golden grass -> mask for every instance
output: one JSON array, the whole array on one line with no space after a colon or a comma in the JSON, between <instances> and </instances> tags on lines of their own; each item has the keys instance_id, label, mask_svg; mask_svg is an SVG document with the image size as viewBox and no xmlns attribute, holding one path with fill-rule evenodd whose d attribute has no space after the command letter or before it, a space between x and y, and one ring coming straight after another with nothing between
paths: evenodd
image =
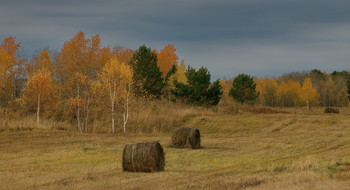
<instances>
[{"instance_id":1,"label":"golden grass","mask_svg":"<svg viewBox=\"0 0 350 190\"><path fill-rule=\"evenodd\" d=\"M38 125L37 126L36 118L32 116L25 116L27 117L18 118L20 117L11 118L1 117L0 120L0 131L8 130L11 131L23 131L37 129L50 129L67 130L67 129L72 127L71 125L65 122L59 122L45 119L41 120L40 124Z\"/></svg>"},{"instance_id":2,"label":"golden grass","mask_svg":"<svg viewBox=\"0 0 350 190\"><path fill-rule=\"evenodd\" d=\"M178 104L164 100L146 101L139 100L132 105L129 116L129 120L126 129L126 133L170 133L177 127L186 122L189 118L197 116L210 115L214 115L215 113L212 109L208 108ZM44 128L49 129L53 128L61 130L77 131L77 123L76 119L66 113L59 117L50 116L54 119L45 118L45 114L42 116L39 127L37 126L35 114L27 114L19 112L14 112L9 109L0 108L0 130L30 130L36 128ZM89 128L88 133L111 133L111 114L105 109L99 108L91 112L92 113L89 118L88 127ZM122 110L118 110L116 125L116 131L121 134L123 130L122 124L123 120L122 115Z\"/></svg>"},{"instance_id":3,"label":"golden grass","mask_svg":"<svg viewBox=\"0 0 350 190\"><path fill-rule=\"evenodd\" d=\"M150 101L152 102L140 103L133 108L135 109L131 113L130 121L128 125L127 131L134 133L169 133L173 131L177 127L185 123L189 119L196 116L205 116L216 115L211 109L195 106L189 106L180 104L176 104L168 101Z\"/></svg>"},{"instance_id":4,"label":"golden grass","mask_svg":"<svg viewBox=\"0 0 350 190\"><path fill-rule=\"evenodd\" d=\"M350 110L343 108L339 114L324 114L322 107L307 112L303 109L290 108L285 110L291 114L255 114L245 112L233 115L216 115L212 113L200 114L185 119L178 124L198 128L201 132L202 148L193 150L168 148L171 128L164 129L165 133L116 135L104 134L81 134L70 131L62 131L48 128L27 130L1 130L0 135L0 174L1 178L0 189L349 189L350 183ZM164 172L154 173L138 173L122 172L121 162L124 145L145 141L158 141L163 145L166 161Z\"/></svg>"}]
</instances>

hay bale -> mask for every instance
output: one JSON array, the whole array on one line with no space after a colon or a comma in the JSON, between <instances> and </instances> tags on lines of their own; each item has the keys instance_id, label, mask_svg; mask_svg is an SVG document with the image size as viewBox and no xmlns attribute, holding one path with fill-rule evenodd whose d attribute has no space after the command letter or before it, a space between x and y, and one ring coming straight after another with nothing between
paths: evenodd
<instances>
[{"instance_id":1,"label":"hay bale","mask_svg":"<svg viewBox=\"0 0 350 190\"><path fill-rule=\"evenodd\" d=\"M324 111L324 113L339 113L339 109L335 108L327 107Z\"/></svg>"},{"instance_id":2,"label":"hay bale","mask_svg":"<svg viewBox=\"0 0 350 190\"><path fill-rule=\"evenodd\" d=\"M200 133L198 129L186 127L182 127L177 129L176 129L172 135L171 139L171 143L170 147L179 148L194 148L192 149L200 148Z\"/></svg>"},{"instance_id":3,"label":"hay bale","mask_svg":"<svg viewBox=\"0 0 350 190\"><path fill-rule=\"evenodd\" d=\"M145 143L141 143L126 145L124 148L122 158L122 163L123 171L136 172L152 172L163 171L164 169L165 161L163 149L159 142L143 142Z\"/></svg>"}]
</instances>

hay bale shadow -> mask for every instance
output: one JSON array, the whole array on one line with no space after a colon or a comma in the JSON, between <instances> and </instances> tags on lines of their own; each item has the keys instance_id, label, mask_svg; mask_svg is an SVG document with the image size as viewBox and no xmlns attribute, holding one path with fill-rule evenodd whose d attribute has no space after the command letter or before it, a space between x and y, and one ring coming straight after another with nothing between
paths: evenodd
<instances>
[{"instance_id":1,"label":"hay bale shadow","mask_svg":"<svg viewBox=\"0 0 350 190\"><path fill-rule=\"evenodd\" d=\"M123 171L134 172L153 172L164 171L165 160L164 153L163 149L159 142L142 142L144 143L140 143L127 145L124 148L122 156L122 165Z\"/></svg>"},{"instance_id":2,"label":"hay bale shadow","mask_svg":"<svg viewBox=\"0 0 350 190\"><path fill-rule=\"evenodd\" d=\"M186 127L182 127L177 129L176 129L172 135L171 139L171 143L169 146L169 147L174 148L189 148L196 149L201 148L201 139L200 132L198 129Z\"/></svg>"},{"instance_id":3,"label":"hay bale shadow","mask_svg":"<svg viewBox=\"0 0 350 190\"><path fill-rule=\"evenodd\" d=\"M328 107L324 110L324 113L339 113L339 109L338 108L334 108Z\"/></svg>"}]
</instances>

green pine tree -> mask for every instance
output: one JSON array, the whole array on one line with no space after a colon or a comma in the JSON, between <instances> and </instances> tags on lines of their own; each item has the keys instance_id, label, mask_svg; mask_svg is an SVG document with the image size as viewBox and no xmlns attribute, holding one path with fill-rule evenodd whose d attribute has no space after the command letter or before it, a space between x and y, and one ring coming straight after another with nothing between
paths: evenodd
<instances>
[{"instance_id":1,"label":"green pine tree","mask_svg":"<svg viewBox=\"0 0 350 190\"><path fill-rule=\"evenodd\" d=\"M222 87L219 80L218 80L213 83L212 84L209 88L207 92L207 101L208 105L217 105L219 102L223 93Z\"/></svg>"},{"instance_id":2,"label":"green pine tree","mask_svg":"<svg viewBox=\"0 0 350 190\"><path fill-rule=\"evenodd\" d=\"M190 94L188 94L190 102L195 104L202 105L205 103L206 99L206 92L210 84L210 78L211 76L207 69L207 68L202 67L197 71L189 66L185 74L188 80L187 82L188 82Z\"/></svg>"},{"instance_id":3,"label":"green pine tree","mask_svg":"<svg viewBox=\"0 0 350 190\"><path fill-rule=\"evenodd\" d=\"M254 78L250 76L245 74L239 74L233 81L232 86L230 90L229 95L233 97L236 101L240 102L243 104L247 102L253 103L259 96L259 94L256 90L256 85L253 79Z\"/></svg>"},{"instance_id":4,"label":"green pine tree","mask_svg":"<svg viewBox=\"0 0 350 190\"><path fill-rule=\"evenodd\" d=\"M157 65L157 54L150 49L143 45L135 52L130 63L133 69L134 74L133 77L134 82L134 86L133 86L135 94L141 97L148 98L160 98L162 94L163 89L165 85L164 81L162 77L162 73Z\"/></svg>"},{"instance_id":5,"label":"green pine tree","mask_svg":"<svg viewBox=\"0 0 350 190\"><path fill-rule=\"evenodd\" d=\"M220 100L222 93L222 88L218 80L211 85L210 82L210 78L211 76L207 69L207 68L202 67L197 71L189 66L185 72L187 79L187 84L181 83L174 81L175 87L176 88L171 91L175 98L183 101L189 104L200 105L217 105Z\"/></svg>"}]
</instances>

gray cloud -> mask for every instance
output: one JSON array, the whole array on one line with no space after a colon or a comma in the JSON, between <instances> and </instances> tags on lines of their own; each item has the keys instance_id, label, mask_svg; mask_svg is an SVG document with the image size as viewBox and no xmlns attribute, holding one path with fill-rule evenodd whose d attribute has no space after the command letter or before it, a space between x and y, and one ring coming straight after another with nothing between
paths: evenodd
<instances>
[{"instance_id":1,"label":"gray cloud","mask_svg":"<svg viewBox=\"0 0 350 190\"><path fill-rule=\"evenodd\" d=\"M179 56L188 64L198 67L202 65L208 67L214 77L230 77L243 72L259 76L277 76L286 72L301 71L316 68L327 71L348 69L350 33L346 32L350 30L350 1L340 0L331 1L321 0L304 1L300 0L214 0L182 0L178 1L162 0L104 0L100 1L90 0L81 1L73 0L50 1L46 0L16 0L1 2L0 11L0 39L13 34L23 44L23 48L29 55L33 50L49 46L54 49L60 49L63 43L82 30L91 35L96 34L101 34L104 45L114 46L118 44L135 49L141 44L145 44L159 50L168 43L172 43L177 47Z\"/></svg>"}]
</instances>

